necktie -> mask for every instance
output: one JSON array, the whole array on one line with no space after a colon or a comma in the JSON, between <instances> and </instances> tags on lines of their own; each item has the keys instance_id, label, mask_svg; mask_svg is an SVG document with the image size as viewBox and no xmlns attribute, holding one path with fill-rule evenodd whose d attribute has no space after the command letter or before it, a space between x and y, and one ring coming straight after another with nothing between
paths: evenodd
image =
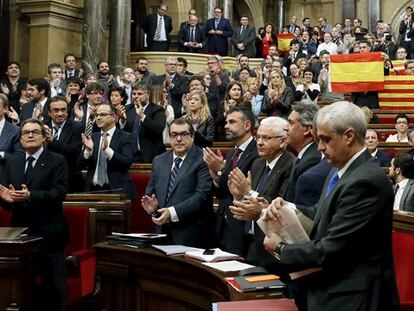
<instances>
[{"instance_id":1,"label":"necktie","mask_svg":"<svg viewBox=\"0 0 414 311\"><path fill-rule=\"evenodd\" d=\"M240 34L242 34L244 32L245 28L245 26L242 26L241 29Z\"/></svg>"},{"instance_id":2,"label":"necktie","mask_svg":"<svg viewBox=\"0 0 414 311\"><path fill-rule=\"evenodd\" d=\"M137 145L137 150L140 151L141 149L139 139L141 123L141 121L138 116L137 116L134 121L132 134L135 139L136 139Z\"/></svg>"},{"instance_id":3,"label":"necktie","mask_svg":"<svg viewBox=\"0 0 414 311\"><path fill-rule=\"evenodd\" d=\"M60 126L55 126L53 127L54 131L53 140L58 140L59 138L59 134L58 136L59 132Z\"/></svg>"},{"instance_id":4,"label":"necktie","mask_svg":"<svg viewBox=\"0 0 414 311\"><path fill-rule=\"evenodd\" d=\"M98 168L97 181L97 185L101 186L101 187L105 184L106 178L106 166L107 162L106 161L106 157L102 148L103 142L104 144L103 139L108 136L108 134L104 132L103 134L102 132L102 142L101 142L98 154Z\"/></svg>"},{"instance_id":5,"label":"necktie","mask_svg":"<svg viewBox=\"0 0 414 311\"><path fill-rule=\"evenodd\" d=\"M394 195L396 195L399 189L399 185L397 183L394 188Z\"/></svg>"},{"instance_id":6,"label":"necktie","mask_svg":"<svg viewBox=\"0 0 414 311\"><path fill-rule=\"evenodd\" d=\"M256 190L259 194L263 194L267 186L268 178L270 174L271 170L269 165L266 165L266 166L263 171L257 186L256 189Z\"/></svg>"},{"instance_id":7,"label":"necktie","mask_svg":"<svg viewBox=\"0 0 414 311\"><path fill-rule=\"evenodd\" d=\"M87 137L91 136L93 128L93 121L90 116L88 119L85 130L85 132L84 132Z\"/></svg>"},{"instance_id":8,"label":"necktie","mask_svg":"<svg viewBox=\"0 0 414 311\"><path fill-rule=\"evenodd\" d=\"M162 18L161 16L158 20L158 21L155 34L154 39L156 41L160 41L161 39L162 22Z\"/></svg>"},{"instance_id":9,"label":"necktie","mask_svg":"<svg viewBox=\"0 0 414 311\"><path fill-rule=\"evenodd\" d=\"M218 27L219 21L219 19L215 19L215 29L219 28Z\"/></svg>"},{"instance_id":10,"label":"necktie","mask_svg":"<svg viewBox=\"0 0 414 311\"><path fill-rule=\"evenodd\" d=\"M326 193L326 197L328 197L331 192L333 191L337 184L339 180L338 170L336 170L335 175L334 173L330 180L328 184Z\"/></svg>"},{"instance_id":11,"label":"necktie","mask_svg":"<svg viewBox=\"0 0 414 311\"><path fill-rule=\"evenodd\" d=\"M182 160L181 158L177 157L174 161L174 166L171 172L170 177L169 183L167 196L167 200L168 200L170 196L178 174Z\"/></svg>"},{"instance_id":12,"label":"necktie","mask_svg":"<svg viewBox=\"0 0 414 311\"><path fill-rule=\"evenodd\" d=\"M30 156L26 159L27 165L25 173L25 178L26 182L27 182L31 173L33 169L33 163L35 160L36 159L32 156Z\"/></svg>"},{"instance_id":13,"label":"necktie","mask_svg":"<svg viewBox=\"0 0 414 311\"><path fill-rule=\"evenodd\" d=\"M194 28L191 28L191 32L190 39L191 42L195 42L195 36L194 31L195 33Z\"/></svg>"},{"instance_id":14,"label":"necktie","mask_svg":"<svg viewBox=\"0 0 414 311\"><path fill-rule=\"evenodd\" d=\"M232 169L236 168L239 158L239 156L242 152L243 151L239 148L236 148L234 153L231 159Z\"/></svg>"},{"instance_id":15,"label":"necktie","mask_svg":"<svg viewBox=\"0 0 414 311\"><path fill-rule=\"evenodd\" d=\"M37 103L36 102L35 107L33 111L32 118L40 119L38 117L38 113L39 115L41 108L41 104L39 103Z\"/></svg>"}]
</instances>

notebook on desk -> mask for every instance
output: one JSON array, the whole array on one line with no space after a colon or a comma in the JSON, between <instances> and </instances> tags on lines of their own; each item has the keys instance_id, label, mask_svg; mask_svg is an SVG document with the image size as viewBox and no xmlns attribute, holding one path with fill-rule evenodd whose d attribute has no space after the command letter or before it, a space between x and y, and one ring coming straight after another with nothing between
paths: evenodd
<instances>
[{"instance_id":1,"label":"notebook on desk","mask_svg":"<svg viewBox=\"0 0 414 311\"><path fill-rule=\"evenodd\" d=\"M0 227L0 240L15 240L21 237L22 233L26 231L29 228L25 227Z\"/></svg>"}]
</instances>

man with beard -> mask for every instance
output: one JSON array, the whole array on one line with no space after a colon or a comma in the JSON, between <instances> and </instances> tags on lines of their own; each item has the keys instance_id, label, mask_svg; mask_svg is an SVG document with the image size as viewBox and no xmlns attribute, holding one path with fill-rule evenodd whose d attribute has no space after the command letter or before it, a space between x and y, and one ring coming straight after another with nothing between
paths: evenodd
<instances>
[{"instance_id":1,"label":"man with beard","mask_svg":"<svg viewBox=\"0 0 414 311\"><path fill-rule=\"evenodd\" d=\"M143 57L138 57L136 61L136 72L135 70L136 81L145 83L150 87L151 87L153 79L156 75L148 70L148 63L149 65L147 58Z\"/></svg>"},{"instance_id":2,"label":"man with beard","mask_svg":"<svg viewBox=\"0 0 414 311\"><path fill-rule=\"evenodd\" d=\"M406 153L400 153L395 156L391 161L391 165L389 169L389 176L395 181L394 192L395 196L394 203L394 210L401 210L405 211L414 212L414 162L413 157Z\"/></svg>"},{"instance_id":3,"label":"man with beard","mask_svg":"<svg viewBox=\"0 0 414 311\"><path fill-rule=\"evenodd\" d=\"M47 123L51 120L48 114L48 109L47 100L50 93L50 89L48 81L44 79L33 79L28 81L27 95L31 102L25 104L22 108L19 116L20 122L30 118L35 118L44 122Z\"/></svg>"},{"instance_id":4,"label":"man with beard","mask_svg":"<svg viewBox=\"0 0 414 311\"><path fill-rule=\"evenodd\" d=\"M233 235L229 233L233 228L230 223L235 221L229 207L232 203L233 197L228 188L228 179L230 172L237 167L247 176L247 173L250 169L253 162L258 156L256 146L256 142L252 135L255 123L254 116L250 108L243 107L234 107L227 112L225 129L226 139L233 142L235 147L227 153L226 160L220 153L216 154L209 148L203 148L203 156L215 185L214 189L215 195L219 200L219 206L216 218L216 228L217 238L220 246L226 250L240 255L244 255L244 249L240 245L240 241L231 240Z\"/></svg>"},{"instance_id":5,"label":"man with beard","mask_svg":"<svg viewBox=\"0 0 414 311\"><path fill-rule=\"evenodd\" d=\"M105 61L100 61L97 66L98 72L98 78L99 82L103 85L105 89L105 93L107 93L110 88L114 85L114 81L115 81L113 76L110 72L109 64Z\"/></svg>"}]
</instances>

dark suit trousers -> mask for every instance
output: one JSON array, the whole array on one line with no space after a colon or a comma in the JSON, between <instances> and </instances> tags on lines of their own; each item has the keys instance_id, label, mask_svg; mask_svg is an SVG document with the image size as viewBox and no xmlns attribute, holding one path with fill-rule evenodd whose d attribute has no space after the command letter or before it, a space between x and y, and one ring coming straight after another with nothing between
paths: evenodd
<instances>
[{"instance_id":1,"label":"dark suit trousers","mask_svg":"<svg viewBox=\"0 0 414 311\"><path fill-rule=\"evenodd\" d=\"M66 309L67 297L67 293L65 273L65 261L64 252L50 252L42 251L36 258L38 272L42 280L39 292L34 298L35 307L34 310L57 311L63 311Z\"/></svg>"},{"instance_id":2,"label":"dark suit trousers","mask_svg":"<svg viewBox=\"0 0 414 311\"><path fill-rule=\"evenodd\" d=\"M153 43L148 48L149 51L168 51L168 42L166 41L160 41L162 42L157 41L153 41Z\"/></svg>"}]
</instances>

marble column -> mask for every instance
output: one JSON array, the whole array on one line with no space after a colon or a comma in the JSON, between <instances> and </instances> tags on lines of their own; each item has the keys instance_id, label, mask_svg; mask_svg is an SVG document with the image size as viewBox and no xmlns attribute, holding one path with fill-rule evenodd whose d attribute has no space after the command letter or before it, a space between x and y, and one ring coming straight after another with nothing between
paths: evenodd
<instances>
[{"instance_id":1,"label":"marble column","mask_svg":"<svg viewBox=\"0 0 414 311\"><path fill-rule=\"evenodd\" d=\"M233 20L233 0L223 0L222 2L222 6L224 11L223 12L223 16L228 19L229 19L232 24Z\"/></svg>"},{"instance_id":2,"label":"marble column","mask_svg":"<svg viewBox=\"0 0 414 311\"><path fill-rule=\"evenodd\" d=\"M82 66L86 72L96 72L98 63L103 60L107 60L106 35L107 37L107 1L85 0L84 5L84 17L82 27Z\"/></svg>"},{"instance_id":3,"label":"marble column","mask_svg":"<svg viewBox=\"0 0 414 311\"><path fill-rule=\"evenodd\" d=\"M128 65L128 56L130 51L131 31L131 0L112 0L110 10L109 37L109 42L108 46L109 54L109 63L112 73L120 74L121 70Z\"/></svg>"},{"instance_id":4,"label":"marble column","mask_svg":"<svg viewBox=\"0 0 414 311\"><path fill-rule=\"evenodd\" d=\"M372 32L376 31L376 23L380 18L380 9L381 3L380 5L380 0L369 0L368 5L368 14L369 18L368 25L367 25L370 32Z\"/></svg>"},{"instance_id":5,"label":"marble column","mask_svg":"<svg viewBox=\"0 0 414 311\"><path fill-rule=\"evenodd\" d=\"M280 33L282 29L285 24L285 9L286 11L285 3L286 5L285 0L278 0L278 15L277 22L278 20L277 27L277 28Z\"/></svg>"},{"instance_id":6,"label":"marble column","mask_svg":"<svg viewBox=\"0 0 414 311\"><path fill-rule=\"evenodd\" d=\"M356 1L354 0L342 0L342 21L344 21L347 17L351 18L351 20L355 17L356 13Z\"/></svg>"},{"instance_id":7,"label":"marble column","mask_svg":"<svg viewBox=\"0 0 414 311\"><path fill-rule=\"evenodd\" d=\"M214 16L214 8L220 5L218 0L206 0L207 6L207 18L213 18Z\"/></svg>"}]
</instances>

